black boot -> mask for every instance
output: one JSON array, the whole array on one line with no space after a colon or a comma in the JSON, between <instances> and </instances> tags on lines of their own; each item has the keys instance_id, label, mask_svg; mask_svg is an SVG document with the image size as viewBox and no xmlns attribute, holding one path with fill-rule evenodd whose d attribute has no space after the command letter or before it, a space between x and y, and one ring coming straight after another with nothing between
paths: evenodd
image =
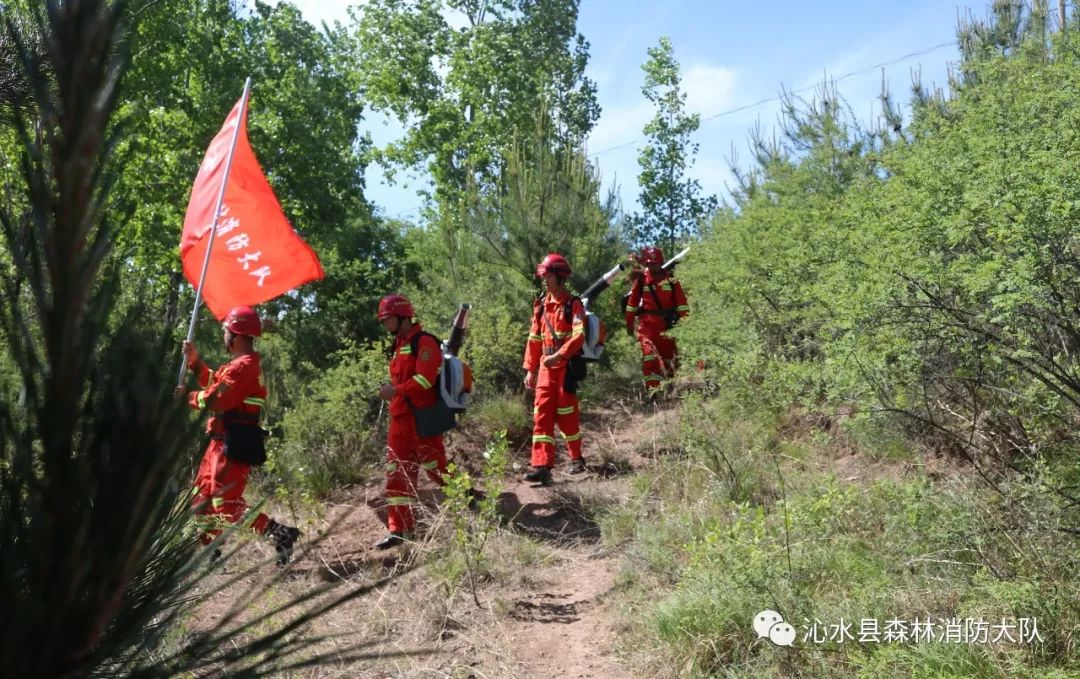
<instances>
[{"instance_id":1,"label":"black boot","mask_svg":"<svg viewBox=\"0 0 1080 679\"><path fill-rule=\"evenodd\" d=\"M571 460L567 472L569 474L574 475L583 473L587 471L584 459L580 458L579 459Z\"/></svg>"},{"instance_id":2,"label":"black boot","mask_svg":"<svg viewBox=\"0 0 1080 679\"><path fill-rule=\"evenodd\" d=\"M273 544L277 552L277 564L284 567L288 562L290 558L294 547L301 533L298 528L288 526L279 523L271 519L268 524L265 534L266 539Z\"/></svg>"},{"instance_id":3,"label":"black boot","mask_svg":"<svg viewBox=\"0 0 1080 679\"><path fill-rule=\"evenodd\" d=\"M483 491L473 488L469 488L466 493L469 500L469 509L477 509L478 503L484 500L486 496Z\"/></svg>"},{"instance_id":4,"label":"black boot","mask_svg":"<svg viewBox=\"0 0 1080 679\"><path fill-rule=\"evenodd\" d=\"M373 547L379 550L386 550L402 544L406 541L405 533L400 531L392 531L383 538L375 543L374 543Z\"/></svg>"},{"instance_id":5,"label":"black boot","mask_svg":"<svg viewBox=\"0 0 1080 679\"><path fill-rule=\"evenodd\" d=\"M539 484L545 486L551 485L552 481L551 472L550 468L546 467L534 467L531 471L527 473L523 476L523 480Z\"/></svg>"}]
</instances>

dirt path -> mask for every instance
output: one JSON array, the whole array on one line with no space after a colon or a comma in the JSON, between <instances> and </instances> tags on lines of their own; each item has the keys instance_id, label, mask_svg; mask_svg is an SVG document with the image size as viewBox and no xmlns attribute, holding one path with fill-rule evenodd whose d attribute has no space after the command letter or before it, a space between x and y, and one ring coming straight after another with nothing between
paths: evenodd
<instances>
[{"instance_id":1,"label":"dirt path","mask_svg":"<svg viewBox=\"0 0 1080 679\"><path fill-rule=\"evenodd\" d=\"M370 546L385 530L381 486L376 484L345 490L323 505L324 515L306 527L307 536L321 539L300 549L268 598L267 607L287 596L302 596L328 581L350 586L368 584L413 562L424 566L394 581L377 595L356 599L316 621L309 630L312 635L345 633L379 653L399 654L395 658L319 667L301 676L324 677L590 677L610 679L632 675L615 654L617 612L612 594L621 564L619 556L603 544L597 519L601 509L628 497L634 470L646 465L650 437L672 420L673 411L639 415L626 427L624 413L611 411L592 415L584 424L590 473L572 478L556 469L554 486L540 487L508 477L499 499L499 510L506 523L497 544L489 547L497 574L483 582L478 593L480 609L460 584L451 588L437 556L447 545L436 539L379 553ZM261 544L258 549L243 548L218 578L226 577L270 554ZM201 608L194 626L211 623L233 603L227 595ZM421 493L426 521L438 523L440 490L430 488ZM272 568L262 567L252 579L274 576ZM520 463L528 458L519 450L514 459Z\"/></svg>"},{"instance_id":2,"label":"dirt path","mask_svg":"<svg viewBox=\"0 0 1080 679\"><path fill-rule=\"evenodd\" d=\"M542 575L545 585L515 599L504 630L521 677L584 677L611 678L628 676L614 656L614 635L610 625L612 618L611 603L604 597L614 588L620 560L599 546L599 527L583 518L566 499L566 486L539 488L523 483L516 483L507 488L507 494L521 500L523 508L535 507L530 516L521 515L515 521L525 531L547 530L554 541L555 566L545 569ZM589 484L591 478L567 483Z\"/></svg>"}]
</instances>

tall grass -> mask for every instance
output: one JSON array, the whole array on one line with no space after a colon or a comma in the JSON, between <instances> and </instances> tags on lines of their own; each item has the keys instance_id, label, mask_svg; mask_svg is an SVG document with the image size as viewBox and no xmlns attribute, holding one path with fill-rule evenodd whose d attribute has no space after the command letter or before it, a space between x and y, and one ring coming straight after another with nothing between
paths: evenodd
<instances>
[{"instance_id":1,"label":"tall grass","mask_svg":"<svg viewBox=\"0 0 1080 679\"><path fill-rule=\"evenodd\" d=\"M637 484L637 497L610 514L603 524L608 537L621 542L629 558L623 575L630 630L625 649L647 670L662 676L977 676L1064 676L1080 667L1080 651L1073 641L1080 626L1078 559L1069 537L1057 524L1063 508L1035 482L1017 480L1004 496L962 476L932 481L920 472L906 473L904 465L864 457L868 481L857 483L834 473L829 447L814 437L778 440L775 418L739 420L752 414L722 402L687 407L682 440L685 456L667 459ZM911 621L928 617L937 620L959 617L992 622L1036 617L1042 641L1034 644L847 643L802 641L816 620L826 625L854 620L856 635L862 619ZM780 612L799 632L795 650L778 647L753 633L751 619L764 608Z\"/></svg>"}]
</instances>

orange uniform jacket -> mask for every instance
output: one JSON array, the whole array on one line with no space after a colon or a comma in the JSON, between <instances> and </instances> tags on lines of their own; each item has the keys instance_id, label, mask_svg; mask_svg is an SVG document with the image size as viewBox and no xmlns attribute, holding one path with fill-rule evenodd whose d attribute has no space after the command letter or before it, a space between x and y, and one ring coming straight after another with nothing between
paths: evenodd
<instances>
[{"instance_id":1,"label":"orange uniform jacket","mask_svg":"<svg viewBox=\"0 0 1080 679\"><path fill-rule=\"evenodd\" d=\"M570 319L566 319L565 308L569 293L565 293L557 299L549 293L543 299L536 302L525 352L524 369L530 372L539 372L544 357L553 354L559 354L564 360L560 367L565 367L567 361L581 349L585 340L584 330L585 310L580 300L573 299ZM553 327L555 336L551 332Z\"/></svg>"},{"instance_id":2,"label":"orange uniform jacket","mask_svg":"<svg viewBox=\"0 0 1080 679\"><path fill-rule=\"evenodd\" d=\"M689 311L688 303L680 282L668 272L662 272L654 277L651 271L646 270L642 278L633 286L625 311L625 319L628 326L632 325L635 317L639 316L656 318L659 322L663 320L665 310L676 309L680 318L685 317ZM661 308L656 307L659 298Z\"/></svg>"},{"instance_id":3,"label":"orange uniform jacket","mask_svg":"<svg viewBox=\"0 0 1080 679\"><path fill-rule=\"evenodd\" d=\"M238 356L212 373L207 365L200 360L190 366L196 374L200 390L189 392L188 401L193 409L208 409L213 413L207 424L207 432L213 434L222 434L224 430L224 421L220 414L226 411L236 411L257 415L265 404L267 390L262 381L259 355L255 353Z\"/></svg>"},{"instance_id":4,"label":"orange uniform jacket","mask_svg":"<svg viewBox=\"0 0 1080 679\"><path fill-rule=\"evenodd\" d=\"M415 336L423 331L418 323L412 327L407 335L396 339L393 356L389 368L391 381L396 391L395 396L390 400L390 415L407 415L414 409L421 409L434 405L438 396L435 388L442 361L442 353L438 342L429 335L422 336L417 343L416 356L412 351L412 341Z\"/></svg>"}]
</instances>

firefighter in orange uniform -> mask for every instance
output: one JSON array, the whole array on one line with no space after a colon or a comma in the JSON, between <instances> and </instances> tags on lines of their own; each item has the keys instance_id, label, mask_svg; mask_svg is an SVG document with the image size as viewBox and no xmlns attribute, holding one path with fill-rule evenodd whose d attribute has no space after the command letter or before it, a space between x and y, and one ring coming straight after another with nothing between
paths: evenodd
<instances>
[{"instance_id":1,"label":"firefighter in orange uniform","mask_svg":"<svg viewBox=\"0 0 1080 679\"><path fill-rule=\"evenodd\" d=\"M663 380L672 376L679 365L676 341L666 334L678 319L685 317L689 311L687 300L680 282L662 268L664 259L662 251L656 247L649 246L642 249L638 261L647 268L635 281L630 293L625 311L626 330L632 337L635 333L635 319L637 337L642 353L642 369L645 386L650 395L657 393Z\"/></svg>"},{"instance_id":2,"label":"firefighter in orange uniform","mask_svg":"<svg viewBox=\"0 0 1080 679\"><path fill-rule=\"evenodd\" d=\"M186 340L183 344L189 370L195 372L200 389L186 394L191 407L200 410L209 409L212 414L206 427L211 439L196 475L193 505L205 524L212 523L214 518L221 517L234 524L242 520L248 508L242 496L251 470L250 464L226 456L225 437L226 427L235 422L244 422L254 427L268 392L262 382L259 354L254 351L254 338L261 336L261 321L251 307L241 306L231 310L223 323L224 343L233 359L213 372L201 359L194 345ZM296 528L279 523L260 512L252 522L252 529L274 544L280 565L286 564L301 532ZM201 537L204 544L209 544L220 531L208 527ZM186 389L179 387L177 392L182 395Z\"/></svg>"},{"instance_id":3,"label":"firefighter in orange uniform","mask_svg":"<svg viewBox=\"0 0 1080 679\"><path fill-rule=\"evenodd\" d=\"M586 471L582 450L579 404L576 394L577 379L570 365L571 359L581 348L585 340L585 310L580 300L570 294L564 285L572 270L563 255L553 253L546 256L537 268L537 276L543 279L546 290L544 297L536 302L524 357L525 389L535 390L531 462L532 470L523 476L525 480L546 485L551 484L551 471L555 463L555 446L554 431L557 424L566 442L571 461L568 472L574 475Z\"/></svg>"},{"instance_id":4,"label":"firefighter in orange uniform","mask_svg":"<svg viewBox=\"0 0 1080 679\"><path fill-rule=\"evenodd\" d=\"M434 405L438 397L437 382L442 361L442 352L437 340L413 320L414 310L409 300L401 295L388 295L380 301L377 316L385 329L395 338L389 370L391 382L379 388L379 397L389 402L390 423L387 438L387 463L386 486L389 534L373 545L379 549L388 549L401 544L411 537L416 521L411 507L416 500L416 487L419 469L423 468L434 481L443 486L446 463L442 435L422 438L418 436L413 411Z\"/></svg>"}]
</instances>

